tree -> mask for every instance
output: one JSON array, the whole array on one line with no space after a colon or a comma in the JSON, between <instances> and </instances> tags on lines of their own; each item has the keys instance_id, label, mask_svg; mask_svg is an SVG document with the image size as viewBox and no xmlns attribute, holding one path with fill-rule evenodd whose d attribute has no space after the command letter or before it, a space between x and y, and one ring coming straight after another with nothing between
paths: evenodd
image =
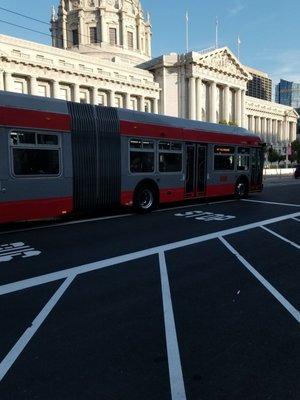
<instances>
[{"instance_id":1,"label":"tree","mask_svg":"<svg viewBox=\"0 0 300 400\"><path fill-rule=\"evenodd\" d=\"M296 140L291 143L292 151L292 155L293 153L296 157L295 158L299 164L300 162L300 141L298 140Z\"/></svg>"},{"instance_id":2,"label":"tree","mask_svg":"<svg viewBox=\"0 0 300 400\"><path fill-rule=\"evenodd\" d=\"M269 147L268 154L268 161L271 163L278 162L280 159L280 155L276 150L271 147L270 149Z\"/></svg>"}]
</instances>

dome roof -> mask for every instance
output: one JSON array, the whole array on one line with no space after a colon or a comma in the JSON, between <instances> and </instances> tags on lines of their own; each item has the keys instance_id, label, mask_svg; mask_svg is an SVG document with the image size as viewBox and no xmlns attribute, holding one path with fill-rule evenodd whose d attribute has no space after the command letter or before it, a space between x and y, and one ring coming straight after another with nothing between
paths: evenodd
<instances>
[{"instance_id":1,"label":"dome roof","mask_svg":"<svg viewBox=\"0 0 300 400\"><path fill-rule=\"evenodd\" d=\"M60 3L57 16L55 8L52 12L51 23L52 41L54 46L71 50L86 54L95 54L99 57L111 60L116 58L131 63L138 64L147 61L151 58L151 43L152 35L149 17L144 18L144 14L142 9L140 0L60 0Z\"/></svg>"}]
</instances>

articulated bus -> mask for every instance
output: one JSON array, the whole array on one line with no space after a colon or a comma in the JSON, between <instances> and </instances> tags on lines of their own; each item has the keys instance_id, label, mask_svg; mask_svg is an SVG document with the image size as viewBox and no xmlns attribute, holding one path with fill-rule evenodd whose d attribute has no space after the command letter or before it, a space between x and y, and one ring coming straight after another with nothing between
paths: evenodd
<instances>
[{"instance_id":1,"label":"articulated bus","mask_svg":"<svg viewBox=\"0 0 300 400\"><path fill-rule=\"evenodd\" d=\"M160 204L182 201L186 199L205 198L229 195L244 197L250 192L262 191L263 147L259 137L244 129L235 127L187 120L121 109L74 103L61 100L4 92L0 92L0 223L55 218L63 215L94 211L117 206L129 206L143 212L151 211Z\"/></svg>"}]
</instances>

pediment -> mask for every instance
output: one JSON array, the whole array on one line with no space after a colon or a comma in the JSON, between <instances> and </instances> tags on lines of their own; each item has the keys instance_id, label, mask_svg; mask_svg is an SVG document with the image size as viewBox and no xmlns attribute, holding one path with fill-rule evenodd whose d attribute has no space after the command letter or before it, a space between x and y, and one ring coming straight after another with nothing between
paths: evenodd
<instances>
[{"instance_id":1,"label":"pediment","mask_svg":"<svg viewBox=\"0 0 300 400\"><path fill-rule=\"evenodd\" d=\"M213 51L206 53L202 54L200 53L197 58L197 64L210 68L214 69L222 73L230 74L231 75L248 80L252 80L252 77L244 67L229 49L226 46L225 48L217 49Z\"/></svg>"}]
</instances>

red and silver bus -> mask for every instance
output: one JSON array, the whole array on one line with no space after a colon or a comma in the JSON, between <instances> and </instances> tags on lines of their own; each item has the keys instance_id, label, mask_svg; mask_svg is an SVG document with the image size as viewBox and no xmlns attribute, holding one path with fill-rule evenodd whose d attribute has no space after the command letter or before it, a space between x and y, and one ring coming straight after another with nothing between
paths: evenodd
<instances>
[{"instance_id":1,"label":"red and silver bus","mask_svg":"<svg viewBox=\"0 0 300 400\"><path fill-rule=\"evenodd\" d=\"M16 221L54 218L63 215L118 206L132 206L141 211L151 211L160 204L181 201L185 199L206 198L229 195L246 196L249 192L262 191L263 148L259 137L244 129L235 127L187 120L121 109L68 102L60 100L2 92L0 96L0 223Z\"/></svg>"}]
</instances>

